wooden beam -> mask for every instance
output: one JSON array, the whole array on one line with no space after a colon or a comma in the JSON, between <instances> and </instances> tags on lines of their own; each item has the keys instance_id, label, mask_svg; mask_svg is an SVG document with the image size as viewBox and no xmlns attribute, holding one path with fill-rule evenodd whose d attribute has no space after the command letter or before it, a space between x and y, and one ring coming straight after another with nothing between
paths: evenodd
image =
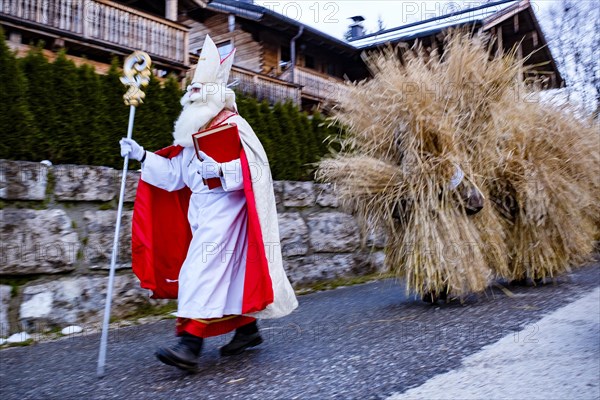
<instances>
[{"instance_id":1,"label":"wooden beam","mask_svg":"<svg viewBox=\"0 0 600 400\"><path fill-rule=\"evenodd\" d=\"M101 51L103 53L113 54L121 56L126 56L130 54L132 50L131 48L97 39L86 40L82 38L78 38L57 33L56 29L52 30L45 28L44 29L24 27L20 24L15 24L5 20L2 20L2 25L10 26L17 29L24 30L42 36L48 37L53 39L61 39L66 41L68 47L69 44L75 44L87 49L93 49ZM159 66L163 66L168 69L177 70L186 70L186 65L182 62L170 60L162 56L155 55L151 55L153 63Z\"/></svg>"},{"instance_id":2,"label":"wooden beam","mask_svg":"<svg viewBox=\"0 0 600 400\"><path fill-rule=\"evenodd\" d=\"M497 26L520 12L530 8L530 3L526 0L521 0L516 7L513 8L513 6L509 7L505 11L498 14L495 14L489 17L484 20L482 28L484 31L488 30L493 26Z\"/></svg>"},{"instance_id":3,"label":"wooden beam","mask_svg":"<svg viewBox=\"0 0 600 400\"><path fill-rule=\"evenodd\" d=\"M537 32L535 31L531 31L524 35L523 38L524 41L531 40L534 48L538 46L539 42L539 37Z\"/></svg>"},{"instance_id":4,"label":"wooden beam","mask_svg":"<svg viewBox=\"0 0 600 400\"><path fill-rule=\"evenodd\" d=\"M503 40L503 31L502 26L498 26L497 29L497 33L498 49L500 53L504 53Z\"/></svg>"},{"instance_id":5,"label":"wooden beam","mask_svg":"<svg viewBox=\"0 0 600 400\"><path fill-rule=\"evenodd\" d=\"M165 9L165 18L171 21L177 21L178 15L178 1L176 0L166 0Z\"/></svg>"},{"instance_id":6,"label":"wooden beam","mask_svg":"<svg viewBox=\"0 0 600 400\"><path fill-rule=\"evenodd\" d=\"M184 35L183 46L184 47L183 54L184 59L183 60L183 64L187 67L191 66L190 65L190 44L189 35Z\"/></svg>"},{"instance_id":7,"label":"wooden beam","mask_svg":"<svg viewBox=\"0 0 600 400\"><path fill-rule=\"evenodd\" d=\"M53 50L61 49L65 47L65 42L63 38L55 38L53 41L52 46L51 46Z\"/></svg>"},{"instance_id":8,"label":"wooden beam","mask_svg":"<svg viewBox=\"0 0 600 400\"><path fill-rule=\"evenodd\" d=\"M514 33L518 33L519 29L519 14L515 14L513 17Z\"/></svg>"},{"instance_id":9,"label":"wooden beam","mask_svg":"<svg viewBox=\"0 0 600 400\"><path fill-rule=\"evenodd\" d=\"M138 17L138 18L142 18L155 21L178 29L183 30L189 31L189 28L185 25L156 16L137 9L132 14L132 10L128 7L118 3L108 0L94 0L94 3L98 3L103 4L114 9L118 9ZM134 17L134 21L138 19Z\"/></svg>"}]
</instances>

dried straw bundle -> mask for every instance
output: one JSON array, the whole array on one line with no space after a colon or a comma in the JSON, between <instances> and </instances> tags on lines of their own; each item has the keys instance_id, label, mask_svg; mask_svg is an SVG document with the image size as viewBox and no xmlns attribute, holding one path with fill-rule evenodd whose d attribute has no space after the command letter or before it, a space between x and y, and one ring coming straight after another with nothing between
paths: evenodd
<instances>
[{"instance_id":1,"label":"dried straw bundle","mask_svg":"<svg viewBox=\"0 0 600 400\"><path fill-rule=\"evenodd\" d=\"M488 186L501 214L509 224L510 279L554 277L587 260L593 251L593 245L599 234L600 196L597 173L600 169L600 137L592 125L573 117L573 113L546 105L524 102L523 98L515 100L504 98L494 106L494 126L508 136L496 144L500 155L496 170L492 172Z\"/></svg>"},{"instance_id":2,"label":"dried straw bundle","mask_svg":"<svg viewBox=\"0 0 600 400\"><path fill-rule=\"evenodd\" d=\"M550 112L545 105L524 101L531 98L531 90L522 81L523 65L511 55L491 58L483 37L454 33L447 38L444 55L426 54L417 47L404 54L403 61L391 50L371 56L368 61L374 75L373 79L348 86L349 94L340 99L333 119L347 128L347 135L341 139L341 151L320 163L317 178L335 184L343 204L356 213L366 232L375 225L384 227L388 235L387 265L407 281L407 289L419 293L447 291L456 297L484 290L494 276L508 278L553 276L590 253L594 235L598 234L599 183L590 172L599 168L598 136L570 114L557 110ZM447 186L457 164L465 171L467 184L477 186L488 199L486 209L476 216L468 217L459 205L461 198ZM585 158L571 163L584 150Z\"/></svg>"}]
</instances>

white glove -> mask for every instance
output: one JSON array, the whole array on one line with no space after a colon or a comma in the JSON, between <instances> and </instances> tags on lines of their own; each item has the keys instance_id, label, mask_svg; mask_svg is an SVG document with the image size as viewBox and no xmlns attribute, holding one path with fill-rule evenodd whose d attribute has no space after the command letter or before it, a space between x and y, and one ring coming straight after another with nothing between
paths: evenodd
<instances>
[{"instance_id":1,"label":"white glove","mask_svg":"<svg viewBox=\"0 0 600 400\"><path fill-rule=\"evenodd\" d=\"M461 168L457 165L455 165L455 172L450 181L449 186L450 190L454 190L461 183L464 178L464 173Z\"/></svg>"},{"instance_id":2,"label":"white glove","mask_svg":"<svg viewBox=\"0 0 600 400\"><path fill-rule=\"evenodd\" d=\"M121 147L120 153L122 157L129 156L130 159L134 159L140 161L144 158L145 154L145 149L132 139L122 138L119 143Z\"/></svg>"},{"instance_id":3,"label":"white glove","mask_svg":"<svg viewBox=\"0 0 600 400\"><path fill-rule=\"evenodd\" d=\"M199 155L202 160L195 159L194 161L197 169L197 173L201 175L204 179L219 178L222 176L221 168L221 164L217 162L212 158L205 153L199 150Z\"/></svg>"}]
</instances>

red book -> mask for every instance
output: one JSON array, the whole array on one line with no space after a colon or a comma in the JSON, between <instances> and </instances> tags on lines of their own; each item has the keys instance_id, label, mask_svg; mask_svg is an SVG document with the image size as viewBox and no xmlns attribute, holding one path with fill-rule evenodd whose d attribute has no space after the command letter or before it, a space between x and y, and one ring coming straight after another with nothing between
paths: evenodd
<instances>
[{"instance_id":1,"label":"red book","mask_svg":"<svg viewBox=\"0 0 600 400\"><path fill-rule=\"evenodd\" d=\"M219 163L228 162L240 158L242 147L237 126L236 124L228 123L200 131L192 135L194 144L198 158L202 160L197 152L202 151ZM220 178L211 178L204 181L211 190L222 185Z\"/></svg>"}]
</instances>

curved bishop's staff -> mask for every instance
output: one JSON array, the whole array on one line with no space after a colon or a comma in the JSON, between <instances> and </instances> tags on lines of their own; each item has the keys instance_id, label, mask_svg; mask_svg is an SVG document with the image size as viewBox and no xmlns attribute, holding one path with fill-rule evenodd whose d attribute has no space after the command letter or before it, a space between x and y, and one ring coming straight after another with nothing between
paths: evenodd
<instances>
[{"instance_id":1,"label":"curved bishop's staff","mask_svg":"<svg viewBox=\"0 0 600 400\"><path fill-rule=\"evenodd\" d=\"M133 130L136 107L143 102L145 95L141 88L149 84L151 71L150 72L151 60L146 52L136 51L126 58L124 65L124 75L120 81L129 88L123 97L125 104L130 106L129 120L127 134L127 138L131 139ZM127 174L129 158L127 155L124 159L124 165L122 175L118 208L112 252L104 315L100 347L97 374L101 378L104 374L104 372L110 315L117 255L119 242L119 236Z\"/></svg>"}]
</instances>

